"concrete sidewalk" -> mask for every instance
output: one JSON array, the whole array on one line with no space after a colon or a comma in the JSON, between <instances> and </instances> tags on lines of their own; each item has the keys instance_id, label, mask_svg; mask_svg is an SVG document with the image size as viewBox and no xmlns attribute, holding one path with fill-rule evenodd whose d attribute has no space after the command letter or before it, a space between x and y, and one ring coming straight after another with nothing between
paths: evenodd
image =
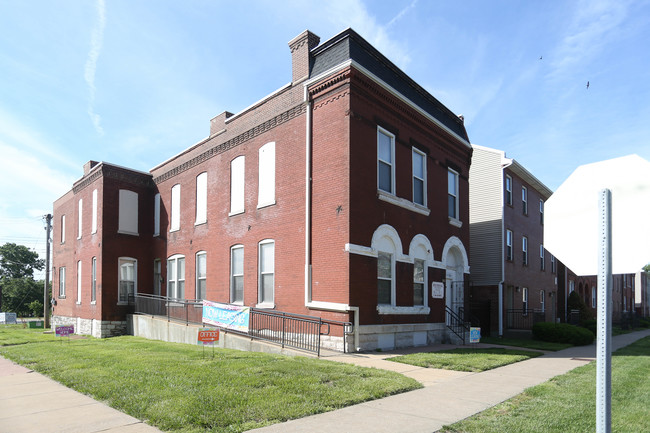
<instances>
[{"instance_id":1,"label":"concrete sidewalk","mask_svg":"<svg viewBox=\"0 0 650 433\"><path fill-rule=\"evenodd\" d=\"M11 433L43 432L52 433L92 433L96 432L113 433L153 433L161 431L138 420L63 385L38 373L13 363L0 356L0 433Z\"/></svg>"},{"instance_id":2,"label":"concrete sidewalk","mask_svg":"<svg viewBox=\"0 0 650 433\"><path fill-rule=\"evenodd\" d=\"M330 360L396 371L420 381L426 388L329 412L253 430L257 432L386 432L429 433L491 407L520 393L524 390L593 360L596 353L595 345L572 348L480 373L471 373L415 367L386 360L387 357L410 351L418 352L448 349L455 346L442 345L387 353L333 354L322 357ZM0 357L0 433L22 433L38 431L52 433L92 433L96 432L115 433L153 433L159 430L62 385L40 374ZM650 334L650 329L613 338L612 350L616 350Z\"/></svg>"},{"instance_id":3,"label":"concrete sidewalk","mask_svg":"<svg viewBox=\"0 0 650 433\"><path fill-rule=\"evenodd\" d=\"M593 361L596 355L596 345L576 347L556 352L549 352L542 356L480 373L463 373L406 366L385 360L388 354L360 354L342 355L324 358L372 367L394 370L418 380L426 386L422 389L368 402L329 412L253 430L258 433L283 432L338 433L367 431L376 432L432 433L443 427L471 416L519 394L526 389ZM650 329L613 337L612 352L650 335ZM418 351L427 351L426 347Z\"/></svg>"}]
</instances>

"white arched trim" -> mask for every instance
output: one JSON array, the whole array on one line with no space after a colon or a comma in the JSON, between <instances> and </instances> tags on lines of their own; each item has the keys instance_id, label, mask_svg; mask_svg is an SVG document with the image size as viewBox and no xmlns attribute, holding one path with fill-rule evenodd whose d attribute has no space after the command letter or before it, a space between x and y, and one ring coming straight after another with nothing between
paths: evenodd
<instances>
[{"instance_id":1,"label":"white arched trim","mask_svg":"<svg viewBox=\"0 0 650 433\"><path fill-rule=\"evenodd\" d=\"M419 234L412 239L409 248L409 257L412 259L416 258L424 260L430 265L434 262L434 258L433 249L429 240L425 235Z\"/></svg>"},{"instance_id":2,"label":"white arched trim","mask_svg":"<svg viewBox=\"0 0 650 433\"><path fill-rule=\"evenodd\" d=\"M397 231L391 226L387 224L382 224L377 228L373 234L371 244L371 249L375 256L378 251L390 252L394 254L396 260L402 262L408 262L410 261L408 256L404 255L401 240Z\"/></svg>"},{"instance_id":3,"label":"white arched trim","mask_svg":"<svg viewBox=\"0 0 650 433\"><path fill-rule=\"evenodd\" d=\"M448 254L452 248L456 248L460 253L462 257L463 263L463 273L470 273L469 263L467 253L461 240L457 236L452 236L447 240L443 249L442 258L442 263L447 263L448 259Z\"/></svg>"}]
</instances>

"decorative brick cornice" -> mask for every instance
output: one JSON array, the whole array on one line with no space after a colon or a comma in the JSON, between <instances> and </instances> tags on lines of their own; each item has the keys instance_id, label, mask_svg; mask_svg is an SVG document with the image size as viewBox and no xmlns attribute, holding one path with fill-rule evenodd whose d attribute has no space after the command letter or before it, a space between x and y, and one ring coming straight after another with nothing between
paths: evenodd
<instances>
[{"instance_id":1,"label":"decorative brick cornice","mask_svg":"<svg viewBox=\"0 0 650 433\"><path fill-rule=\"evenodd\" d=\"M154 184L159 184L215 156L235 147L292 119L305 113L306 111L306 105L302 103L293 108L278 115L252 128L237 136L218 145L212 147L193 158L171 169L159 176L153 179Z\"/></svg>"},{"instance_id":2,"label":"decorative brick cornice","mask_svg":"<svg viewBox=\"0 0 650 433\"><path fill-rule=\"evenodd\" d=\"M333 76L329 77L325 80L317 83L309 88L309 94L310 98L314 98L319 94L324 92L341 83L348 80L351 76L351 69L348 68Z\"/></svg>"},{"instance_id":3,"label":"decorative brick cornice","mask_svg":"<svg viewBox=\"0 0 650 433\"><path fill-rule=\"evenodd\" d=\"M80 180L73 187L73 192L75 195L93 183L98 179L102 177L127 183L140 187L152 187L153 185L151 175L144 173L130 171L129 169L113 166L109 164L102 163L91 173Z\"/></svg>"}]
</instances>

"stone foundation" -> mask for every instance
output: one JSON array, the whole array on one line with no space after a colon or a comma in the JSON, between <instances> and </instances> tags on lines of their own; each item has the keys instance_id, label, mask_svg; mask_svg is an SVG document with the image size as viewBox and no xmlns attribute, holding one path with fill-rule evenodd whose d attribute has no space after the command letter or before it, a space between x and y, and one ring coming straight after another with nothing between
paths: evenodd
<instances>
[{"instance_id":1,"label":"stone foundation","mask_svg":"<svg viewBox=\"0 0 650 433\"><path fill-rule=\"evenodd\" d=\"M450 341L449 331L444 323L425 323L421 324L370 325L359 326L359 348L362 351L377 350L391 350L401 348L424 346L445 343ZM349 351L354 351L354 335L350 335L347 342Z\"/></svg>"},{"instance_id":2,"label":"stone foundation","mask_svg":"<svg viewBox=\"0 0 650 433\"><path fill-rule=\"evenodd\" d=\"M104 338L118 336L127 334L127 321L102 321L94 319L85 319L78 317L70 317L53 315L51 319L51 325L53 329L57 325L73 325L75 328L75 334L84 335L90 335L96 338Z\"/></svg>"}]
</instances>

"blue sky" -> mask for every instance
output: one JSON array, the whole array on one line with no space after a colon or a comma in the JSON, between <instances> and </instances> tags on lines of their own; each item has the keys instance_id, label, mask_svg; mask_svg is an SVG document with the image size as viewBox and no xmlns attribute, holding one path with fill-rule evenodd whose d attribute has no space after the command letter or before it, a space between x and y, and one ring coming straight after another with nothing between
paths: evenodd
<instances>
[{"instance_id":1,"label":"blue sky","mask_svg":"<svg viewBox=\"0 0 650 433\"><path fill-rule=\"evenodd\" d=\"M145 171L208 136L210 119L225 110L237 112L291 81L291 60L287 42L307 28L324 41L350 26L454 112L464 116L471 143L507 151L553 191L580 165L635 153L650 160L650 1L432 1L292 0L284 1L58 0L0 0L0 186L0 243L15 242L45 253L43 215L52 212L52 204L81 176L83 164L91 158Z\"/></svg>"}]
</instances>

